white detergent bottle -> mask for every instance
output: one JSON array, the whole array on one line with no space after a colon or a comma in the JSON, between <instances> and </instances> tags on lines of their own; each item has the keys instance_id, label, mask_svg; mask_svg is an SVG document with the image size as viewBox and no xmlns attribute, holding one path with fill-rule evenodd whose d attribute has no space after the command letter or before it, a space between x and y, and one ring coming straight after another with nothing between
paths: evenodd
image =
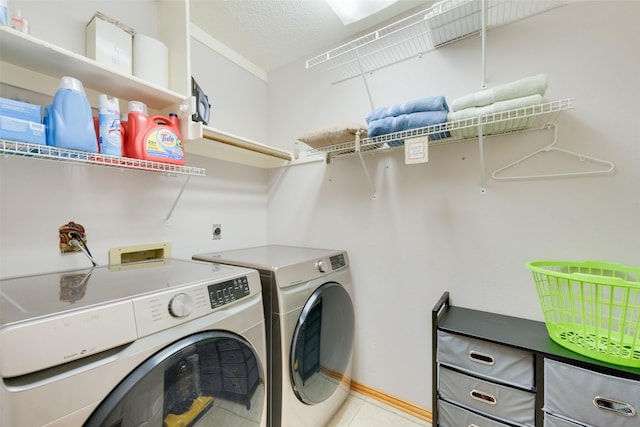
<instances>
[{"instance_id":1,"label":"white detergent bottle","mask_svg":"<svg viewBox=\"0 0 640 427\"><path fill-rule=\"evenodd\" d=\"M105 94L100 94L98 100L99 100L98 107L99 133L100 150L101 154L122 157L123 149L120 115L119 102L118 98L114 97L110 98Z\"/></svg>"}]
</instances>

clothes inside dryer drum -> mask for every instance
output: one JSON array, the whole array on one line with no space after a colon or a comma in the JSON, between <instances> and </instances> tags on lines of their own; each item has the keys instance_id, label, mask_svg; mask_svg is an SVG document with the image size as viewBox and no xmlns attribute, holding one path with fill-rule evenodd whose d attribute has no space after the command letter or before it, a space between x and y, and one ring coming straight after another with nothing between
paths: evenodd
<instances>
[{"instance_id":1,"label":"clothes inside dryer drum","mask_svg":"<svg viewBox=\"0 0 640 427\"><path fill-rule=\"evenodd\" d=\"M262 418L263 407L260 403L264 400L265 386L264 375L257 357L250 344L239 336L224 331L206 331L189 336L167 347L148 359L119 384L85 423L84 427L122 427L161 426L168 427L228 425L259 426Z\"/></svg>"},{"instance_id":2,"label":"clothes inside dryer drum","mask_svg":"<svg viewBox=\"0 0 640 427\"><path fill-rule=\"evenodd\" d=\"M339 283L329 282L316 289L304 306L296 327L291 348L290 371L293 388L299 400L308 404L320 403L331 397L343 379L350 363L353 346L355 322L353 304L346 290Z\"/></svg>"}]
</instances>

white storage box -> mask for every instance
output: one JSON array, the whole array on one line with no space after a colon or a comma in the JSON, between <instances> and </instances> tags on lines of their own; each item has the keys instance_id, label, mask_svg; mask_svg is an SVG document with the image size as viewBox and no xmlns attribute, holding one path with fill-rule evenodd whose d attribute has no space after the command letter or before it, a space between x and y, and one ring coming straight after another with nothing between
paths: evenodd
<instances>
[{"instance_id":1,"label":"white storage box","mask_svg":"<svg viewBox=\"0 0 640 427\"><path fill-rule=\"evenodd\" d=\"M134 30L121 23L102 14L98 11L86 26L86 56L108 67L125 74L132 74L132 42Z\"/></svg>"}]
</instances>

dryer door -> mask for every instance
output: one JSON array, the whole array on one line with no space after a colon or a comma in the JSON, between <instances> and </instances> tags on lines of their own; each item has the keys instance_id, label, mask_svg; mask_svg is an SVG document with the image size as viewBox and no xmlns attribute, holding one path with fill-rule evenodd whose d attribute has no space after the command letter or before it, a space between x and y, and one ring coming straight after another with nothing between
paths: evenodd
<instances>
[{"instance_id":1,"label":"dryer door","mask_svg":"<svg viewBox=\"0 0 640 427\"><path fill-rule=\"evenodd\" d=\"M350 381L349 372L354 336L354 312L351 298L343 286L333 281L319 287L310 297L303 308L294 333L290 358L290 372L294 390L299 400L308 404L318 404L329 398L343 381Z\"/></svg>"},{"instance_id":2,"label":"dryer door","mask_svg":"<svg viewBox=\"0 0 640 427\"><path fill-rule=\"evenodd\" d=\"M242 425L259 426L263 416L265 393L263 370L257 355L249 343L240 337L226 332L207 331L188 336L160 351L140 365L119 384L85 422L86 427L110 427L157 426L174 427L183 426Z\"/></svg>"}]
</instances>

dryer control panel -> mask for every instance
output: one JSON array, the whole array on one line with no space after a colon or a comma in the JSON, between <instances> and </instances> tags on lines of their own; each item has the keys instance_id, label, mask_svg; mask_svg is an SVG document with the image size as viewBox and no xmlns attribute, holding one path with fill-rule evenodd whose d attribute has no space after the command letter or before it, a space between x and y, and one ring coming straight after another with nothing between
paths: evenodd
<instances>
[{"instance_id":1,"label":"dryer control panel","mask_svg":"<svg viewBox=\"0 0 640 427\"><path fill-rule=\"evenodd\" d=\"M315 266L320 273L324 273L338 270L346 265L344 254L339 254L337 255L331 256L327 259L321 259L315 262Z\"/></svg>"},{"instance_id":2,"label":"dryer control panel","mask_svg":"<svg viewBox=\"0 0 640 427\"><path fill-rule=\"evenodd\" d=\"M331 256L330 259L332 270L336 270L346 265L344 254L337 254L339 255Z\"/></svg>"},{"instance_id":3,"label":"dryer control panel","mask_svg":"<svg viewBox=\"0 0 640 427\"><path fill-rule=\"evenodd\" d=\"M210 285L207 287L211 306L211 308L216 308L232 302L249 295L250 294L250 290L247 277L243 276L229 281Z\"/></svg>"}]
</instances>

